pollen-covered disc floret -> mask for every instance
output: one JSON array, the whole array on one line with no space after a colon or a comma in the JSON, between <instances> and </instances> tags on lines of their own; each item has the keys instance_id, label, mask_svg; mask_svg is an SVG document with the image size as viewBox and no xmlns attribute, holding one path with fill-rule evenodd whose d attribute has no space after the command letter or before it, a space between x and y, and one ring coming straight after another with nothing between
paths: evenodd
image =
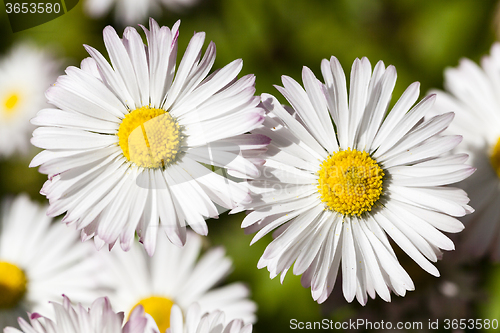
<instances>
[{"instance_id":1,"label":"pollen-covered disc floret","mask_svg":"<svg viewBox=\"0 0 500 333\"><path fill-rule=\"evenodd\" d=\"M19 103L19 95L15 93L14 93L7 95L4 102L4 113L8 116L14 114L17 109L16 107Z\"/></svg>"},{"instance_id":2,"label":"pollen-covered disc floret","mask_svg":"<svg viewBox=\"0 0 500 333\"><path fill-rule=\"evenodd\" d=\"M323 161L319 172L318 187L318 191L321 195L321 199L329 209L337 212L343 215L355 215L359 216L366 211L370 211L382 194L384 173L375 160L371 158L367 152L347 149L349 150L336 152Z\"/></svg>"},{"instance_id":3,"label":"pollen-covered disc floret","mask_svg":"<svg viewBox=\"0 0 500 333\"><path fill-rule=\"evenodd\" d=\"M8 262L0 261L0 309L4 308L12 308L16 306L26 293L27 289L27 279L25 274L22 269L21 269L15 265Z\"/></svg>"},{"instance_id":4,"label":"pollen-covered disc floret","mask_svg":"<svg viewBox=\"0 0 500 333\"><path fill-rule=\"evenodd\" d=\"M119 143L125 157L130 161L141 167L150 168L157 168L167 166L173 162L178 155L181 139L180 128L178 124L169 113L164 110L144 106L127 114L120 125L118 133Z\"/></svg>"},{"instance_id":5,"label":"pollen-covered disc floret","mask_svg":"<svg viewBox=\"0 0 500 333\"><path fill-rule=\"evenodd\" d=\"M161 296L152 296L141 300L141 301L136 304L132 310L129 316L131 315L138 306L142 306L145 312L149 314L155 321L158 327L160 332L165 332L170 326L170 315L172 307L175 303L168 298Z\"/></svg>"},{"instance_id":6,"label":"pollen-covered disc floret","mask_svg":"<svg viewBox=\"0 0 500 333\"><path fill-rule=\"evenodd\" d=\"M497 142L493 148L490 154L490 163L492 167L496 173L499 178L500 178L500 137Z\"/></svg>"}]
</instances>

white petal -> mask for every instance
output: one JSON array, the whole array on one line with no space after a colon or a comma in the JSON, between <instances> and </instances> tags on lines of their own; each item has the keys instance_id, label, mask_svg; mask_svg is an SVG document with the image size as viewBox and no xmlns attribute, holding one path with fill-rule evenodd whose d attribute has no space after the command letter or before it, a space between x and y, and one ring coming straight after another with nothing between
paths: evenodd
<instances>
[{"instance_id":1,"label":"white petal","mask_svg":"<svg viewBox=\"0 0 500 333\"><path fill-rule=\"evenodd\" d=\"M389 212L385 210L375 214L374 217L376 220L384 229L405 253L406 253L421 267L429 273L435 276L439 276L439 272L436 267L431 264L419 251L411 241L399 230L397 225L394 224L398 218Z\"/></svg>"},{"instance_id":2,"label":"white petal","mask_svg":"<svg viewBox=\"0 0 500 333\"><path fill-rule=\"evenodd\" d=\"M372 151L373 147L372 145L375 137L382 123L384 116L389 104L396 81L396 70L394 66L388 66L380 80L375 82L374 78L378 68L383 68L384 66L381 60L375 67L372 79L369 85L373 84L370 103L374 103L369 106L368 105L365 111L364 117L369 119L364 121L366 127L361 131L364 144L360 137L360 141L358 144L358 148L367 151ZM367 112L370 110L374 110L371 112Z\"/></svg>"},{"instance_id":3,"label":"white petal","mask_svg":"<svg viewBox=\"0 0 500 333\"><path fill-rule=\"evenodd\" d=\"M266 94L262 94L262 102L265 108L269 111L274 113L282 119L289 129L291 131L302 141L313 150L318 158L323 159L327 157L327 154L323 147L308 133L306 129L285 110L274 96Z\"/></svg>"},{"instance_id":4,"label":"white petal","mask_svg":"<svg viewBox=\"0 0 500 333\"><path fill-rule=\"evenodd\" d=\"M396 186L392 184L388 186L388 191L393 199L423 207L439 212L443 212L452 216L460 217L468 214L465 205L469 200L466 193L460 189L448 187L437 187L427 188Z\"/></svg>"},{"instance_id":5,"label":"white petal","mask_svg":"<svg viewBox=\"0 0 500 333\"><path fill-rule=\"evenodd\" d=\"M444 136L442 137L433 137L428 139L418 146L411 148L404 152L388 160L378 160L378 162L382 163L385 168L388 168L399 165L409 165L425 161L433 158L441 154L448 152L459 144L462 140L462 136Z\"/></svg>"},{"instance_id":6,"label":"white petal","mask_svg":"<svg viewBox=\"0 0 500 333\"><path fill-rule=\"evenodd\" d=\"M344 149L349 148L357 148L355 141L356 135L357 137L364 110L367 103L368 92L368 88L371 76L371 65L368 59L364 57L361 60L357 59L353 63L351 71L349 102L349 123L348 132L347 147L341 147Z\"/></svg>"},{"instance_id":7,"label":"white petal","mask_svg":"<svg viewBox=\"0 0 500 333\"><path fill-rule=\"evenodd\" d=\"M397 123L392 130L391 134L378 146L377 150L374 154L374 157L377 159L390 149L410 131L424 116L427 112L432 106L435 99L435 95L431 95L424 98L405 115L402 120Z\"/></svg>"},{"instance_id":8,"label":"white petal","mask_svg":"<svg viewBox=\"0 0 500 333\"><path fill-rule=\"evenodd\" d=\"M103 135L80 130L72 129L60 128L38 127L33 133L33 137L31 140L32 144L43 149L78 149L101 148L107 147L118 142L117 136L111 135ZM61 140L61 136L66 139Z\"/></svg>"},{"instance_id":9,"label":"white petal","mask_svg":"<svg viewBox=\"0 0 500 333\"><path fill-rule=\"evenodd\" d=\"M382 124L372 144L372 149L375 149L388 139L388 137L393 135L393 131L394 131L397 125L405 116L410 107L415 103L418 98L419 94L420 82L415 82L409 86L401 96L392 109L388 114L386 118Z\"/></svg>"},{"instance_id":10,"label":"white petal","mask_svg":"<svg viewBox=\"0 0 500 333\"><path fill-rule=\"evenodd\" d=\"M357 260L354 247L354 242L352 232L351 222L350 219L346 219L343 224L342 258L342 271L343 293L345 298L348 302L352 302L355 296L356 292L357 279L356 275L357 271Z\"/></svg>"},{"instance_id":11,"label":"white petal","mask_svg":"<svg viewBox=\"0 0 500 333\"><path fill-rule=\"evenodd\" d=\"M31 120L32 124L40 126L51 126L56 127L71 128L102 133L109 134L116 134L120 125L116 122L110 122L92 118L82 114L72 113L56 109L42 109L37 113L36 117Z\"/></svg>"},{"instance_id":12,"label":"white petal","mask_svg":"<svg viewBox=\"0 0 500 333\"><path fill-rule=\"evenodd\" d=\"M348 113L348 100L345 74L337 58L332 56L329 62L325 58L321 64L321 71L325 81L325 85L324 88L329 110L333 120L337 127L337 133L340 147L343 149L347 149L348 145L347 139L349 122Z\"/></svg>"},{"instance_id":13,"label":"white petal","mask_svg":"<svg viewBox=\"0 0 500 333\"><path fill-rule=\"evenodd\" d=\"M134 69L136 80L140 93L140 101L141 106L148 105L150 104L149 74L148 64L146 54L146 49L141 37L135 28L127 27L124 32L123 38L123 42L126 48L130 58L130 60Z\"/></svg>"},{"instance_id":14,"label":"white petal","mask_svg":"<svg viewBox=\"0 0 500 333\"><path fill-rule=\"evenodd\" d=\"M111 26L107 26L103 31L103 36L104 42L117 77L119 76L118 81L119 82L124 84L132 99L127 101L127 104L133 109L141 107L141 100L138 82L135 73L133 66L126 49L116 32Z\"/></svg>"},{"instance_id":15,"label":"white petal","mask_svg":"<svg viewBox=\"0 0 500 333\"><path fill-rule=\"evenodd\" d=\"M174 103L178 99L183 88L185 87L188 77L191 73L195 65L199 60L201 51L205 38L205 32L201 32L195 34L191 39L185 52L178 69L174 80L169 90L165 100L162 102L163 108L168 110Z\"/></svg>"}]
</instances>

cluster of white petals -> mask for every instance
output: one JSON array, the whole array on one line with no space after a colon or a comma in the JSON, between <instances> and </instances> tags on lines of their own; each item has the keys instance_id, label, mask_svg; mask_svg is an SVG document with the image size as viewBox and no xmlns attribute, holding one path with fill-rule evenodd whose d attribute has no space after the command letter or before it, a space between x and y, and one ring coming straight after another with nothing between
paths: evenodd
<instances>
[{"instance_id":1,"label":"cluster of white petals","mask_svg":"<svg viewBox=\"0 0 500 333\"><path fill-rule=\"evenodd\" d=\"M468 59L462 59L458 67L445 69L445 80L444 84L446 91L436 90L431 91L437 95L436 102L429 114L434 115L441 114L453 109L456 118L447 129L448 134L459 135L463 136L463 142L456 148L457 152L465 153L470 156L469 163L479 170L460 184L467 192L471 199L471 203L477 212L464 219L467 229L464 235L466 239L462 253L467 258L477 258L489 254L494 261L500 261L500 148L498 144L500 140L500 83L498 75L500 68L500 43L495 43L491 49L490 55L483 57L480 66Z\"/></svg>"},{"instance_id":2,"label":"cluster of white petals","mask_svg":"<svg viewBox=\"0 0 500 333\"><path fill-rule=\"evenodd\" d=\"M11 327L4 328L4 333L111 333L153 333L154 331L148 323L148 319L145 314L142 308L138 307L130 316L125 324L123 324L124 314L114 312L107 298L99 298L93 302L89 309L85 309L80 303L75 308L71 304L70 299L64 296L63 304L56 303L52 303L55 311L55 321L36 313L30 314L30 324L20 317L19 322L21 330Z\"/></svg>"},{"instance_id":3,"label":"cluster of white petals","mask_svg":"<svg viewBox=\"0 0 500 333\"><path fill-rule=\"evenodd\" d=\"M219 310L203 313L200 307L197 303L193 303L187 310L184 317L179 307L175 306L172 308L171 319L171 328L166 332L171 333L252 333L252 324L244 324L243 320L237 319L232 320L226 324L225 313Z\"/></svg>"}]
</instances>

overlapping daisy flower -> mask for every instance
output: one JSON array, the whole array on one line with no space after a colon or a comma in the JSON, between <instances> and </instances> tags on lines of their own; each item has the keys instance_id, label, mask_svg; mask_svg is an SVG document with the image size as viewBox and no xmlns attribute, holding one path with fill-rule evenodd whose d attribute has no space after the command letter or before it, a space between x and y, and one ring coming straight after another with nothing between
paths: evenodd
<instances>
[{"instance_id":1,"label":"overlapping daisy flower","mask_svg":"<svg viewBox=\"0 0 500 333\"><path fill-rule=\"evenodd\" d=\"M0 156L8 157L14 153L26 154L31 146L29 142L30 135L34 128L28 121L41 109L48 106L44 94L57 76L57 65L50 55L28 43L24 42L13 46L9 53L0 60Z\"/></svg>"},{"instance_id":2,"label":"overlapping daisy flower","mask_svg":"<svg viewBox=\"0 0 500 333\"><path fill-rule=\"evenodd\" d=\"M198 3L201 0L85 0L84 5L84 9L89 16L97 18L105 16L111 11L113 6L115 7L115 17L116 21L126 24L142 23L150 14L160 12L163 4L168 11L181 11Z\"/></svg>"},{"instance_id":3,"label":"overlapping daisy flower","mask_svg":"<svg viewBox=\"0 0 500 333\"><path fill-rule=\"evenodd\" d=\"M437 95L435 105L431 110L431 114L440 114L448 110L454 110L457 119L449 126L446 133L453 134L459 134L463 136L463 143L457 148L457 152L464 152L470 155L469 163L479 170L461 184L470 196L472 204L476 210L475 214L468 216L464 219L468 232L464 234L465 240L463 255L474 258L489 254L493 260L500 261L500 113L500 101L498 96L500 92L500 43L495 43L491 49L491 54L482 58L480 67L469 59L462 59L458 67L446 69L444 84L446 91L431 91Z\"/></svg>"},{"instance_id":4,"label":"overlapping daisy flower","mask_svg":"<svg viewBox=\"0 0 500 333\"><path fill-rule=\"evenodd\" d=\"M148 319L145 315L141 307L136 308L123 325L124 313L115 313L111 307L109 300L104 297L96 299L88 309L79 304L75 307L72 306L69 298L65 296L62 304L52 302L55 314L54 320L37 313L30 314L30 323L19 317L19 323L21 330L16 329L12 327L8 327L3 330L4 333L88 333L153 333L154 329L148 324Z\"/></svg>"},{"instance_id":5,"label":"overlapping daisy flower","mask_svg":"<svg viewBox=\"0 0 500 333\"><path fill-rule=\"evenodd\" d=\"M4 201L0 226L0 329L6 326L16 326L18 317L25 317L27 312L40 312L49 314L51 309L48 302L58 300L63 293L69 296L74 300L89 305L99 294L99 287L104 286L101 274L102 267L94 256L96 250L87 244L81 243L74 231L59 223L51 224L52 219L47 217L45 213L46 207L42 207L32 202L25 196L20 196L12 201Z\"/></svg>"},{"instance_id":6,"label":"overlapping daisy flower","mask_svg":"<svg viewBox=\"0 0 500 333\"><path fill-rule=\"evenodd\" d=\"M185 246L180 248L168 242L159 242L155 253L152 257L148 256L142 247L136 241L128 253L118 250L99 253L108 268L108 274L109 282L113 284L115 291L109 294L110 301L115 309L129 313L139 305L143 306L146 312L153 317L161 333L165 332L170 326L170 313L173 306L177 305L182 311L186 311L191 304L197 302L203 313L218 310L224 311L226 320L240 319L247 323L253 323L255 319L256 304L248 299L249 291L247 287L241 283L234 283L214 288L218 284L229 274L232 268L232 261L225 256L225 251L221 247L210 249L199 258L202 245L202 237L192 232L188 232Z\"/></svg>"},{"instance_id":7,"label":"overlapping daisy flower","mask_svg":"<svg viewBox=\"0 0 500 333\"><path fill-rule=\"evenodd\" d=\"M251 199L245 188L210 170L206 165L224 168L231 175L251 178L259 173L255 164L262 162L256 156L269 142L269 138L256 134L243 134L262 124L264 111L259 106L260 98L255 96L254 75L237 78L242 68L242 60L236 60L209 75L215 59L215 45L212 41L201 58L205 33L196 33L191 40L177 70L176 65L179 21L171 28L161 27L151 18L150 29L143 28L149 45L144 45L140 35L133 27L126 28L122 40L111 26L104 28L104 41L111 60L111 66L95 48L85 46L91 57L83 60L81 68L70 67L46 93L48 101L56 107L41 110L31 122L39 126L33 133L32 144L45 150L33 159L30 166L40 166L39 171L50 176L41 191L49 200L48 216L55 216L67 212L63 221L82 230L83 239L93 238L98 246L118 242L125 251L132 246L136 231L150 256L154 253L159 229L163 229L172 243L182 247L186 238L186 224L199 234L205 235L209 232L205 219L218 217L217 204L226 209L233 208L240 202L247 202Z\"/></svg>"},{"instance_id":8,"label":"overlapping daisy flower","mask_svg":"<svg viewBox=\"0 0 500 333\"><path fill-rule=\"evenodd\" d=\"M185 316L183 314L180 308L175 304L172 308L170 320L172 324L167 332L172 333L252 333L252 324L246 324L240 319L234 319L227 323L226 323L224 311L216 310L211 312L203 313L198 303L193 303L187 310Z\"/></svg>"},{"instance_id":9,"label":"overlapping daisy flower","mask_svg":"<svg viewBox=\"0 0 500 333\"><path fill-rule=\"evenodd\" d=\"M434 102L435 96L428 96L414 106L419 94L419 83L411 84L386 116L396 78L396 69L379 62L373 70L368 59L355 60L351 72L349 96L347 91L345 74L337 59L323 60L321 68L325 83L321 83L307 67L302 72L304 88L290 77L282 76L283 87L276 87L293 107L282 106L274 96L264 93L261 100L268 113L263 126L251 132L266 135L272 139L266 154L266 162L259 177L248 183L255 200L239 209L252 209L241 224L250 232L258 231L252 243L274 230L275 239L268 245L258 264L258 268L267 267L272 279L281 273L282 281L293 263L293 274L302 276L302 285L311 289L313 299L321 303L330 295L340 268L342 272L342 287L344 296L350 303L355 297L364 306L368 295L373 298L377 295L390 302L390 291L400 296L415 288L412 280L399 262L390 244L390 239L428 273L439 277L438 269L432 264L440 258L443 250L454 250L454 243L440 231L459 232L464 227L456 218L472 212L467 195L462 189L445 186L463 180L474 172L474 168L464 164L467 155L449 153L461 141L461 137L441 134L453 120L453 112L424 120L424 116Z\"/></svg>"}]
</instances>

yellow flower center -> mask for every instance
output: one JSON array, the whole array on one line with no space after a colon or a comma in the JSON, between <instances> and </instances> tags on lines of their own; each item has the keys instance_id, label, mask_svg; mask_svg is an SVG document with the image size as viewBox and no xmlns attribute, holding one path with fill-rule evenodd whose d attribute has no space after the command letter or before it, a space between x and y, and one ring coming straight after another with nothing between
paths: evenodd
<instances>
[{"instance_id":1,"label":"yellow flower center","mask_svg":"<svg viewBox=\"0 0 500 333\"><path fill-rule=\"evenodd\" d=\"M19 95L15 93L11 93L13 94L7 95L7 97L4 101L4 110L7 115L8 116L12 115L16 110L16 106L18 105L19 99Z\"/></svg>"},{"instance_id":2,"label":"yellow flower center","mask_svg":"<svg viewBox=\"0 0 500 333\"><path fill-rule=\"evenodd\" d=\"M490 162L498 177L500 178L500 138L499 138L491 153L490 158Z\"/></svg>"},{"instance_id":3,"label":"yellow flower center","mask_svg":"<svg viewBox=\"0 0 500 333\"><path fill-rule=\"evenodd\" d=\"M142 305L146 313L148 313L155 321L159 329L160 333L164 333L170 326L170 319L171 309L175 302L165 297L159 296L151 296L140 301L135 305L131 312L138 306Z\"/></svg>"},{"instance_id":4,"label":"yellow flower center","mask_svg":"<svg viewBox=\"0 0 500 333\"><path fill-rule=\"evenodd\" d=\"M7 262L0 261L0 309L5 309L14 308L24 296L27 290L27 279L25 273L17 266Z\"/></svg>"},{"instance_id":5,"label":"yellow flower center","mask_svg":"<svg viewBox=\"0 0 500 333\"><path fill-rule=\"evenodd\" d=\"M118 131L119 143L124 155L129 161L134 163L139 166L147 168L154 168L165 167L174 162L180 148L181 140L180 128L177 122L173 119L169 113L164 110L144 106L126 115L121 124Z\"/></svg>"},{"instance_id":6,"label":"yellow flower center","mask_svg":"<svg viewBox=\"0 0 500 333\"><path fill-rule=\"evenodd\" d=\"M320 166L318 184L318 191L321 195L321 199L326 205L328 209L335 211L343 215L355 215L359 216L366 211L370 211L382 194L384 173L375 160L370 157L368 153L350 149L337 152L325 159Z\"/></svg>"}]
</instances>

